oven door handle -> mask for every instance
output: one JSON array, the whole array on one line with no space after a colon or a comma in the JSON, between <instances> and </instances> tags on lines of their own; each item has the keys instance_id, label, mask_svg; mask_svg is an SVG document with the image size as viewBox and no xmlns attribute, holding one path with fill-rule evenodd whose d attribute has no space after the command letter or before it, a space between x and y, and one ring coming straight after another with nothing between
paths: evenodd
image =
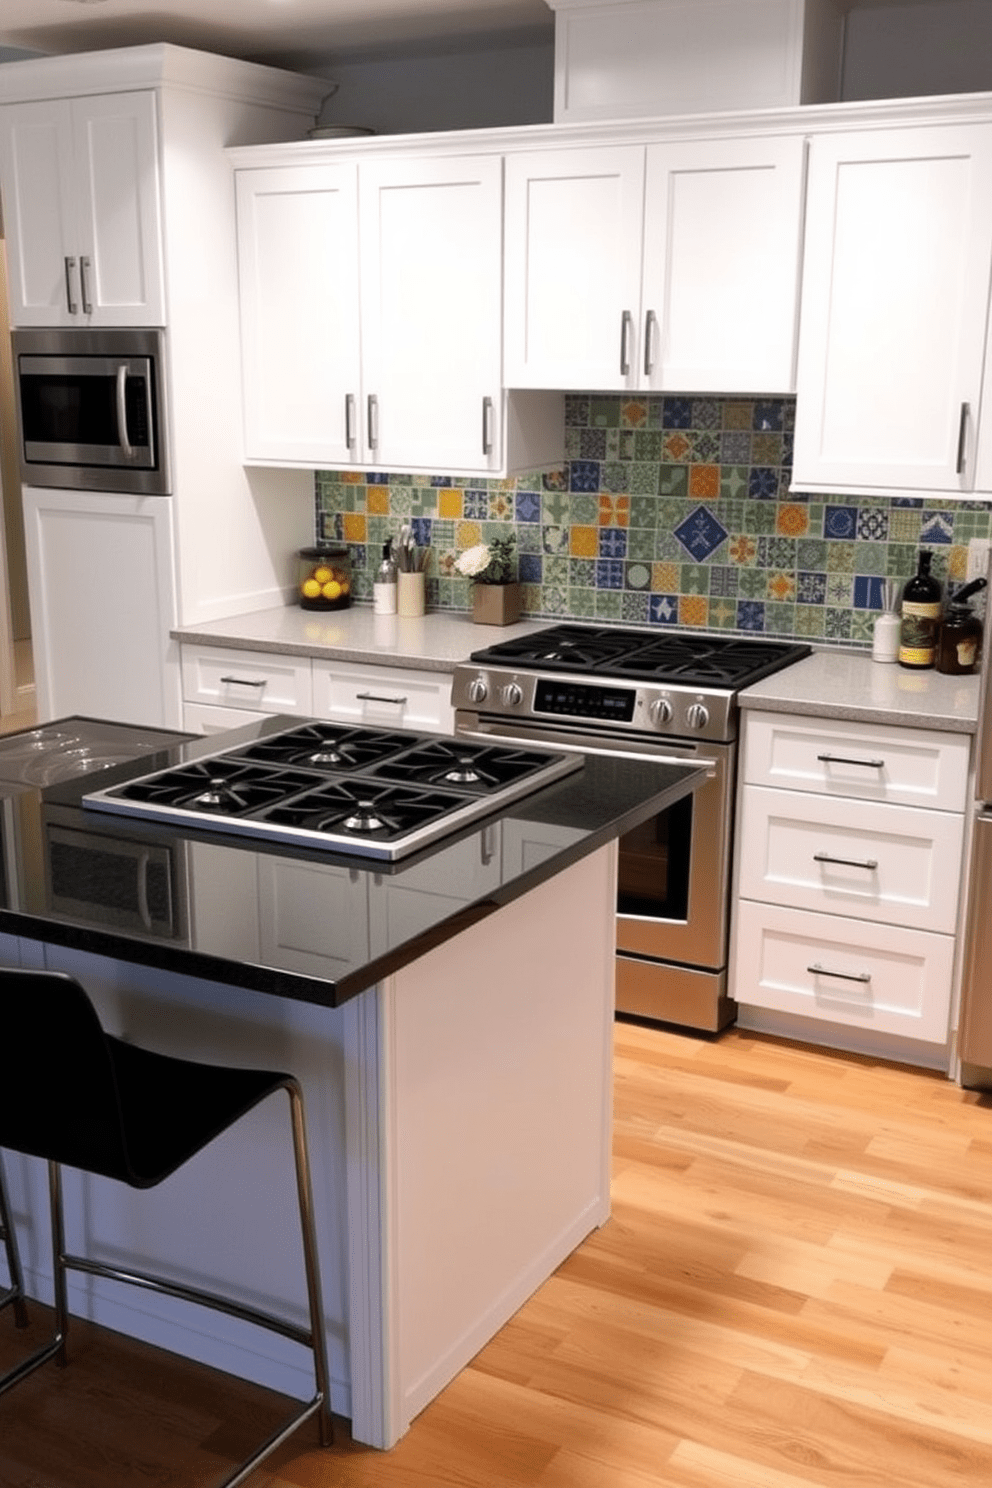
<instances>
[{"instance_id":1,"label":"oven door handle","mask_svg":"<svg viewBox=\"0 0 992 1488\"><path fill-rule=\"evenodd\" d=\"M134 450L129 438L127 419L126 384L129 369L127 363L120 363L116 370L116 414L118 441L126 458L131 458L134 454Z\"/></svg>"},{"instance_id":2,"label":"oven door handle","mask_svg":"<svg viewBox=\"0 0 992 1488\"><path fill-rule=\"evenodd\" d=\"M706 778L711 779L717 775L718 762L710 757L691 757L668 752L663 747L657 750L629 748L612 745L599 745L594 742L577 741L537 732L530 736L521 731L486 728L472 729L460 726L456 728L456 737L492 743L494 739L515 743L524 747L531 743L569 753L591 754L615 758L626 758L651 763L691 764L706 770Z\"/></svg>"}]
</instances>

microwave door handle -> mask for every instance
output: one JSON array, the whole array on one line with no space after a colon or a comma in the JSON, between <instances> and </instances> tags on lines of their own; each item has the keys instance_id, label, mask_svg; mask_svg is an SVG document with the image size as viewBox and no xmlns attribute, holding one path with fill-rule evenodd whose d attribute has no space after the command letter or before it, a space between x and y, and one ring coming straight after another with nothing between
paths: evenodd
<instances>
[{"instance_id":1,"label":"microwave door handle","mask_svg":"<svg viewBox=\"0 0 992 1488\"><path fill-rule=\"evenodd\" d=\"M153 926L148 899L148 873L150 862L150 855L147 851L143 851L138 858L136 866L137 870L137 907L142 923L146 930L152 930Z\"/></svg>"},{"instance_id":2,"label":"microwave door handle","mask_svg":"<svg viewBox=\"0 0 992 1488\"><path fill-rule=\"evenodd\" d=\"M116 370L116 410L118 441L126 457L131 458L135 452L129 440L127 424L126 385L129 366L125 363L120 363Z\"/></svg>"}]
</instances>

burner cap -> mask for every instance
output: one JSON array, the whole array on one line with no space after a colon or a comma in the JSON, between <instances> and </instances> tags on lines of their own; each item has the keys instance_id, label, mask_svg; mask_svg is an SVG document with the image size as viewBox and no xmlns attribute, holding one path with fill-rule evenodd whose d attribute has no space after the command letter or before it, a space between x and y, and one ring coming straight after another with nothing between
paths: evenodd
<instances>
[{"instance_id":1,"label":"burner cap","mask_svg":"<svg viewBox=\"0 0 992 1488\"><path fill-rule=\"evenodd\" d=\"M480 783L484 777L477 768L471 755L460 755L454 763L434 778L442 781L457 784L469 783L474 784Z\"/></svg>"},{"instance_id":2,"label":"burner cap","mask_svg":"<svg viewBox=\"0 0 992 1488\"><path fill-rule=\"evenodd\" d=\"M243 805L243 799L236 790L231 787L223 776L211 778L207 789L195 797L195 805L210 807L233 803L239 805Z\"/></svg>"},{"instance_id":3,"label":"burner cap","mask_svg":"<svg viewBox=\"0 0 992 1488\"><path fill-rule=\"evenodd\" d=\"M330 765L349 764L353 763L353 754L345 750L330 745L322 747L306 755L305 762L316 765Z\"/></svg>"},{"instance_id":4,"label":"burner cap","mask_svg":"<svg viewBox=\"0 0 992 1488\"><path fill-rule=\"evenodd\" d=\"M373 832L387 829L387 824L376 812L375 802L371 800L358 800L352 813L344 819L343 825L348 831L363 832Z\"/></svg>"}]
</instances>

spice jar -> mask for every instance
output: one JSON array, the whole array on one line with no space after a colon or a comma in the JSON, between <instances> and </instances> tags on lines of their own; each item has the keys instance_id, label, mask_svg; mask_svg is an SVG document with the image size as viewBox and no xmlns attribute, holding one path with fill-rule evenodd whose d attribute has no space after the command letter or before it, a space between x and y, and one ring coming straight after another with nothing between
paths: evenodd
<instances>
[{"instance_id":1,"label":"spice jar","mask_svg":"<svg viewBox=\"0 0 992 1488\"><path fill-rule=\"evenodd\" d=\"M347 546L324 544L300 550L297 589L300 606L305 609L325 610L346 608L350 603L352 582L351 558Z\"/></svg>"},{"instance_id":2,"label":"spice jar","mask_svg":"<svg viewBox=\"0 0 992 1488\"><path fill-rule=\"evenodd\" d=\"M940 630L938 646L937 671L951 675L967 674L977 670L982 645L983 625L966 600L986 585L986 579L980 578L959 591L951 600Z\"/></svg>"}]
</instances>

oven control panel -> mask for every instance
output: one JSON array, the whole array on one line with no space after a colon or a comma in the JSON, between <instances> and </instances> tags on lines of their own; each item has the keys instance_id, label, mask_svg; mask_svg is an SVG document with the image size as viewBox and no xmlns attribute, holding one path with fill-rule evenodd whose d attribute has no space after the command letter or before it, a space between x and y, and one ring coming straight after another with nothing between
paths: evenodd
<instances>
[{"instance_id":1,"label":"oven control panel","mask_svg":"<svg viewBox=\"0 0 992 1488\"><path fill-rule=\"evenodd\" d=\"M572 725L584 723L597 732L631 732L654 736L698 738L710 741L734 739L736 732L736 709L733 692L675 686L656 686L608 679L586 680L563 674L541 674L468 663L455 668L451 699L454 709L471 709L481 717L514 718L553 725L555 718Z\"/></svg>"}]
</instances>

